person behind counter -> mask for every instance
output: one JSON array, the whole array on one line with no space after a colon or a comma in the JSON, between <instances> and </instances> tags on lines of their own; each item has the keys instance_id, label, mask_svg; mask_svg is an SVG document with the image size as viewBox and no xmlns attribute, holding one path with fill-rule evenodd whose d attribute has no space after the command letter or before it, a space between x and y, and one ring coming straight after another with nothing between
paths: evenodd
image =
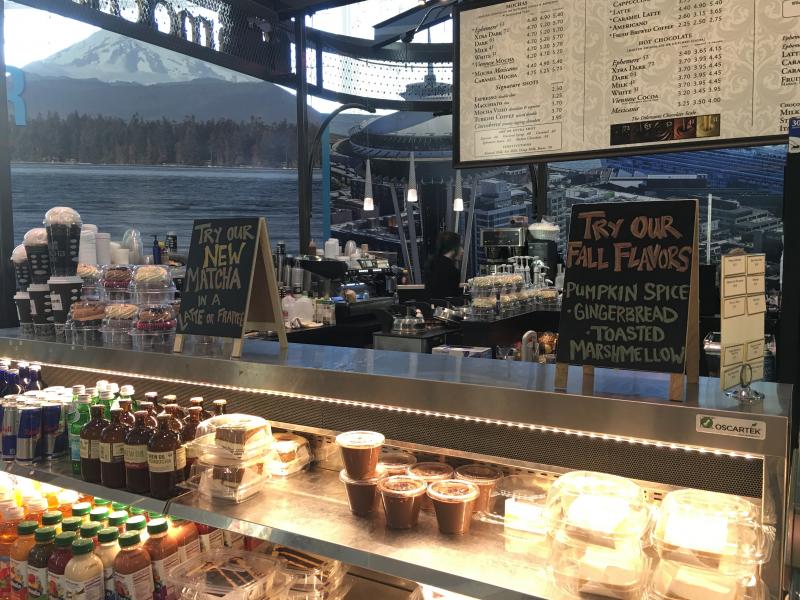
<instances>
[{"instance_id":1,"label":"person behind counter","mask_svg":"<svg viewBox=\"0 0 800 600\"><path fill-rule=\"evenodd\" d=\"M431 259L427 266L425 274L426 290L431 299L444 299L459 296L461 292L460 287L460 271L456 265L456 261L461 258L463 252L459 235L449 231L442 231L437 238L437 255Z\"/></svg>"}]
</instances>

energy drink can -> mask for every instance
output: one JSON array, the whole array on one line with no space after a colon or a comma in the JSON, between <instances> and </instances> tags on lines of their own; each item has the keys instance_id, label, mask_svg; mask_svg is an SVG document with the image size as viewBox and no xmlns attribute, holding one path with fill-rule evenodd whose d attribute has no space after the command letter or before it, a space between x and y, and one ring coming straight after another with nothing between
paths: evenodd
<instances>
[{"instance_id":1,"label":"energy drink can","mask_svg":"<svg viewBox=\"0 0 800 600\"><path fill-rule=\"evenodd\" d=\"M27 463L38 462L43 455L42 436L42 410L41 406L36 406L26 405L18 408L18 413L19 417L18 422L16 440L16 462Z\"/></svg>"},{"instance_id":2,"label":"energy drink can","mask_svg":"<svg viewBox=\"0 0 800 600\"><path fill-rule=\"evenodd\" d=\"M2 457L4 461L14 461L16 457L18 418L18 408L16 400L7 400L2 403L3 408L2 419Z\"/></svg>"},{"instance_id":3,"label":"energy drink can","mask_svg":"<svg viewBox=\"0 0 800 600\"><path fill-rule=\"evenodd\" d=\"M59 457L64 456L66 448L66 440L64 436L66 416L66 407L59 402L47 402L42 404L41 408L42 412L41 418L42 422L43 446L43 458L47 460Z\"/></svg>"}]
</instances>

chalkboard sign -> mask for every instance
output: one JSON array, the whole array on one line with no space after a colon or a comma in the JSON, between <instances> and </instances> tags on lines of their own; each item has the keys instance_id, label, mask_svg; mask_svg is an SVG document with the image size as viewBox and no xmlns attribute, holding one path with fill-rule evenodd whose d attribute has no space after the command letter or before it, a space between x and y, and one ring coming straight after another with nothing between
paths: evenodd
<instances>
[{"instance_id":1,"label":"chalkboard sign","mask_svg":"<svg viewBox=\"0 0 800 600\"><path fill-rule=\"evenodd\" d=\"M262 218L238 219L201 219L194 222L178 321L175 351L181 351L183 335L197 335L237 339L232 355L240 356L242 338L247 327L262 330L270 329L276 331L282 346L286 346L286 337L281 314L275 274L273 269L266 221Z\"/></svg>"},{"instance_id":2,"label":"chalkboard sign","mask_svg":"<svg viewBox=\"0 0 800 600\"><path fill-rule=\"evenodd\" d=\"M577 205L572 208L569 239L565 255L566 269L557 354L557 362L603 367L679 373L683 373L687 362L687 332L695 291L697 202L693 200L627 202Z\"/></svg>"}]
</instances>

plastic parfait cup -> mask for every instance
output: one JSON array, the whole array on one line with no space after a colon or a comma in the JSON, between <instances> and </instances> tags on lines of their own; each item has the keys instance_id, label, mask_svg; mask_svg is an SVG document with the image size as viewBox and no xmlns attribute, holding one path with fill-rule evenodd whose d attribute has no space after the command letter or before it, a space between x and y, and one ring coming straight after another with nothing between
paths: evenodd
<instances>
[{"instance_id":1,"label":"plastic parfait cup","mask_svg":"<svg viewBox=\"0 0 800 600\"><path fill-rule=\"evenodd\" d=\"M479 492L479 496L475 501L473 507L474 512L483 513L488 510L491 495L497 483L503 476L503 472L492 466L477 464L471 464L458 467L455 472L456 479L469 481L478 486Z\"/></svg>"},{"instance_id":2,"label":"plastic parfait cup","mask_svg":"<svg viewBox=\"0 0 800 600\"><path fill-rule=\"evenodd\" d=\"M378 485L386 518L386 524L389 529L410 529L417 525L422 499L425 495L427 486L423 480L405 475L387 477L378 481Z\"/></svg>"},{"instance_id":3,"label":"plastic parfait cup","mask_svg":"<svg viewBox=\"0 0 800 600\"><path fill-rule=\"evenodd\" d=\"M469 481L452 479L434 482L428 487L427 494L432 501L440 533L461 535L469 531L473 510L473 506L480 493L478 486Z\"/></svg>"},{"instance_id":4,"label":"plastic parfait cup","mask_svg":"<svg viewBox=\"0 0 800 600\"><path fill-rule=\"evenodd\" d=\"M364 431L349 431L337 436L336 441L341 453L345 469L350 478L358 480L371 478L375 474L382 446L385 440L384 436L378 432Z\"/></svg>"}]
</instances>

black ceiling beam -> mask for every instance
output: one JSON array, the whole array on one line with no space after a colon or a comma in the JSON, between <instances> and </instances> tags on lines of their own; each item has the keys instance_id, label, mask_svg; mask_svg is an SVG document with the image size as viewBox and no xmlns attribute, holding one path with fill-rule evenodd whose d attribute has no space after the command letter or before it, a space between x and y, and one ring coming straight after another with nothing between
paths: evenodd
<instances>
[{"instance_id":1,"label":"black ceiling beam","mask_svg":"<svg viewBox=\"0 0 800 600\"><path fill-rule=\"evenodd\" d=\"M378 48L374 47L372 40L335 34L315 29L308 28L307 39L317 47L326 50L331 50L341 55L368 60L379 60L393 62L445 63L451 64L453 60L453 45L449 43L419 43L415 44L395 43Z\"/></svg>"},{"instance_id":2,"label":"black ceiling beam","mask_svg":"<svg viewBox=\"0 0 800 600\"><path fill-rule=\"evenodd\" d=\"M266 4L278 13L280 18L284 20L302 15L310 15L318 11L341 7L361 2L363 0L265 0Z\"/></svg>"}]
</instances>

